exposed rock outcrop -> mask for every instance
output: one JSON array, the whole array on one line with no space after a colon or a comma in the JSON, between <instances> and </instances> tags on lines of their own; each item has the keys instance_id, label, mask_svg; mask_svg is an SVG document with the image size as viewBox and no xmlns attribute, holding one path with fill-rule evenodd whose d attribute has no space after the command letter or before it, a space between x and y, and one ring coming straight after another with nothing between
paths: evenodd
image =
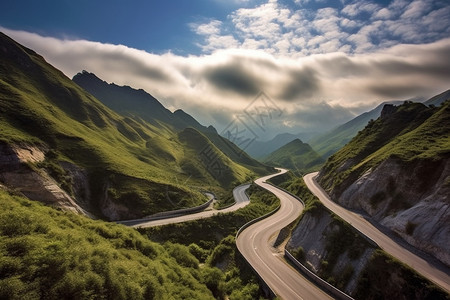
<instances>
[{"instance_id":1,"label":"exposed rock outcrop","mask_svg":"<svg viewBox=\"0 0 450 300\"><path fill-rule=\"evenodd\" d=\"M332 241L338 235L346 235L344 231L352 229L342 227L342 222L336 222L328 211L322 208L317 208L314 213L309 212L305 213L295 229L293 230L292 235L286 246L287 249L293 252L300 247L303 247L304 259L302 263L319 276L328 276L324 279L334 278L335 283L339 282L339 287L347 294L352 294L357 290L359 276L366 266L375 249L361 240L354 243L349 244L348 248L337 251L331 249L330 245L340 247ZM356 247L360 247L357 254L351 252ZM336 252L340 253L336 257L332 257Z\"/></svg>"},{"instance_id":2,"label":"exposed rock outcrop","mask_svg":"<svg viewBox=\"0 0 450 300\"><path fill-rule=\"evenodd\" d=\"M333 199L345 207L364 211L381 224L389 228L398 234L409 243L418 248L431 254L449 266L450 263L450 159L436 161L426 160L406 162L391 158L366 172L344 190L341 195L332 194Z\"/></svg>"},{"instance_id":3,"label":"exposed rock outcrop","mask_svg":"<svg viewBox=\"0 0 450 300\"><path fill-rule=\"evenodd\" d=\"M87 211L77 204L75 200L65 191L60 187L57 183L44 169L33 168L27 163L35 163L44 161L45 157L45 147L39 147L32 145L21 144L13 145L9 145L5 143L0 143L0 180L6 187L14 189L20 192L30 199L39 201L53 206L83 214L90 215Z\"/></svg>"}]
</instances>

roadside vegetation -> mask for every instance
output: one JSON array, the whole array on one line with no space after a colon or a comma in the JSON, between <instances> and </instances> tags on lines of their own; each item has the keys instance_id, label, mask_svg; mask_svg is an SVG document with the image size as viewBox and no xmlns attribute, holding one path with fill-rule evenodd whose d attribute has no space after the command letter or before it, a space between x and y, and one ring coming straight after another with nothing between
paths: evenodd
<instances>
[{"instance_id":1,"label":"roadside vegetation","mask_svg":"<svg viewBox=\"0 0 450 300\"><path fill-rule=\"evenodd\" d=\"M203 267L214 270L215 280L214 284L210 283L214 296L220 299L257 299L263 296L259 286L259 281L251 268L240 254L235 245L235 236L239 228L246 223L275 209L279 204L279 200L272 194L253 184L247 191L250 195L251 203L247 206L233 213L219 214L210 218L163 226L138 229L145 236L164 245L177 243L188 247L189 251L195 256Z\"/></svg>"},{"instance_id":2,"label":"roadside vegetation","mask_svg":"<svg viewBox=\"0 0 450 300\"><path fill-rule=\"evenodd\" d=\"M11 191L0 190L0 292L0 299L226 299L256 299L262 295L256 277L236 249L234 237L238 228L248 221L274 209L278 204L277 198L252 186L252 204L234 213L220 215L209 219L151 229L137 230L113 223L92 220L72 213L60 211L22 197Z\"/></svg>"},{"instance_id":3,"label":"roadside vegetation","mask_svg":"<svg viewBox=\"0 0 450 300\"><path fill-rule=\"evenodd\" d=\"M0 212L0 299L214 299L212 293L205 283L210 279L208 271L200 269L197 258L191 254L187 247L168 243L163 246L151 241L139 234L136 230L112 223L91 220L72 213L62 212L4 191L0 189L0 204L2 208Z\"/></svg>"}]
</instances>

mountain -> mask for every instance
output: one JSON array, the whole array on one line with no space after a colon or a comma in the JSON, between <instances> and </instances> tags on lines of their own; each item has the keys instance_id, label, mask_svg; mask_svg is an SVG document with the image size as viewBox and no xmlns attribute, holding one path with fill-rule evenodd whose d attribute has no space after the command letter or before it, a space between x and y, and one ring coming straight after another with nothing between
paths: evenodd
<instances>
[{"instance_id":1,"label":"mountain","mask_svg":"<svg viewBox=\"0 0 450 300\"><path fill-rule=\"evenodd\" d=\"M119 86L113 83L109 84L99 78L95 74L83 71L74 76L72 80L84 89L93 95L111 109L122 115L134 117L139 117L148 122L156 126L169 125L174 129L180 130L187 127L191 127L202 130L207 130L207 128L198 123L194 118L181 110L178 110L173 113L167 109L154 97L142 89L137 90L127 86Z\"/></svg>"},{"instance_id":2,"label":"mountain","mask_svg":"<svg viewBox=\"0 0 450 300\"><path fill-rule=\"evenodd\" d=\"M351 140L357 133L365 127L370 120L378 118L385 104L393 104L397 105L402 103L405 101L388 101L390 102L385 102L379 105L375 108L358 116L342 125L338 126L325 134L312 138L309 143L313 149L323 157L326 158L335 153Z\"/></svg>"},{"instance_id":3,"label":"mountain","mask_svg":"<svg viewBox=\"0 0 450 300\"><path fill-rule=\"evenodd\" d=\"M450 99L450 90L448 90L436 96L435 96L424 102L424 104L429 106L431 105L438 106L440 105L447 100Z\"/></svg>"},{"instance_id":4,"label":"mountain","mask_svg":"<svg viewBox=\"0 0 450 300\"><path fill-rule=\"evenodd\" d=\"M300 139L296 139L292 141L273 152L262 160L267 164L272 165L279 167L283 167L295 171L304 173L309 171L313 171L319 169L322 164L324 163L324 159L313 150L309 144L303 143Z\"/></svg>"},{"instance_id":5,"label":"mountain","mask_svg":"<svg viewBox=\"0 0 450 300\"><path fill-rule=\"evenodd\" d=\"M180 109L177 110L172 113L167 109L155 98L143 90L138 90L125 86L119 86L112 83L110 84L102 80L95 75L86 71L82 71L73 77L73 81L88 91L110 108L123 115L144 120L173 133L178 132L190 127L195 129L204 135L222 152L233 161L246 166L247 168L260 174L270 171L267 167L252 158L227 139L219 135L213 126L206 127L201 124L193 117Z\"/></svg>"},{"instance_id":6,"label":"mountain","mask_svg":"<svg viewBox=\"0 0 450 300\"><path fill-rule=\"evenodd\" d=\"M376 221L394 231L409 243L430 254L450 266L450 211L448 205L450 190L450 101L446 101L439 107L429 107L421 103L406 102L401 106L385 105L379 118L371 122L349 142L346 146L330 157L320 171L318 181L330 194L335 201L347 207L367 213Z\"/></svg>"},{"instance_id":7,"label":"mountain","mask_svg":"<svg viewBox=\"0 0 450 300\"><path fill-rule=\"evenodd\" d=\"M261 159L265 157L274 151L286 144L296 139L304 140L306 141L315 135L315 133L302 133L296 134L286 133L282 133L277 135L272 139L268 141L264 141L256 140L249 145L245 150L250 156L257 159Z\"/></svg>"},{"instance_id":8,"label":"mountain","mask_svg":"<svg viewBox=\"0 0 450 300\"><path fill-rule=\"evenodd\" d=\"M217 175L212 167L213 161L206 162L196 148L179 137L172 125L164 122L177 115L178 119L186 121L188 117L180 111L175 114L169 113L156 99L150 99L147 93L126 87L112 86L115 93L134 93L154 114L154 119L147 121L131 114L124 116L112 110L49 64L37 53L17 43L5 35L0 34L0 140L0 179L2 184L18 190L29 198L64 208L111 220L135 218L163 211L198 205L204 202L205 198L196 186L217 191L226 191L237 183L249 180L256 172L229 159L221 160L230 171L226 180ZM255 161L255 168L261 172L267 172L266 168ZM208 150L209 142L205 140L204 144L195 145ZM195 175L190 173L193 165L198 171ZM206 127L205 131L215 131ZM115 99L116 106L121 104Z\"/></svg>"}]
</instances>

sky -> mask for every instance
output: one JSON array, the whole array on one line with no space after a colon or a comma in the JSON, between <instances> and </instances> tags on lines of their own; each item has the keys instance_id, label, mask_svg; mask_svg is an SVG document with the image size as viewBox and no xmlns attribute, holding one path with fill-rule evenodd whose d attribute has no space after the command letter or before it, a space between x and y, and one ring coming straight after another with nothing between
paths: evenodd
<instances>
[{"instance_id":1,"label":"sky","mask_svg":"<svg viewBox=\"0 0 450 300\"><path fill-rule=\"evenodd\" d=\"M431 97L450 88L450 2L446 0L386 0L382 1L322 0L187 0L150 1L138 0L126 2L122 0L98 1L43 0L39 1L5 0L0 11L0 30L17 41L41 54L46 60L70 77L83 70L92 72L105 81L145 89L171 110L181 108L206 125L212 124L221 132L238 121L258 138L267 139L280 132L318 132L327 130L371 109L383 101L409 99L415 97Z\"/></svg>"}]
</instances>

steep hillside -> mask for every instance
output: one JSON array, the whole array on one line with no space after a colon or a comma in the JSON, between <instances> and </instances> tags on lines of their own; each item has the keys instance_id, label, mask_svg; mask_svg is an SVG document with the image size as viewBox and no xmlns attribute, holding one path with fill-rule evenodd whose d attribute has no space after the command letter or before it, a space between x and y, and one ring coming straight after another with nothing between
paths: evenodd
<instances>
[{"instance_id":1,"label":"steep hillside","mask_svg":"<svg viewBox=\"0 0 450 300\"><path fill-rule=\"evenodd\" d=\"M23 192L30 198L63 207L71 206L78 211L89 211L98 216L113 220L139 217L157 212L202 204L206 199L197 189L179 185L192 175L182 171L182 164L187 159L202 165L198 154L185 149L186 143L180 141L172 129L158 123L151 124L141 119L122 116L114 112L46 62L42 57L1 34L0 39L0 109L2 117L0 121L0 181ZM210 184L217 188L229 188L229 182L225 183L216 178ZM203 177L191 185L202 185L205 189ZM207 170L203 167L202 173L207 174ZM252 174L250 170L245 170L246 174ZM238 174L242 168L231 174ZM229 181L238 181L237 177Z\"/></svg>"},{"instance_id":2,"label":"steep hillside","mask_svg":"<svg viewBox=\"0 0 450 300\"><path fill-rule=\"evenodd\" d=\"M68 214L18 196L14 196L0 188L0 266L0 299L216 299L206 285L212 281L207 277L214 270L208 267L199 269L199 262L189 251L187 247L168 243L163 246L148 240L133 229L111 223L90 220L74 214Z\"/></svg>"},{"instance_id":3,"label":"steep hillside","mask_svg":"<svg viewBox=\"0 0 450 300\"><path fill-rule=\"evenodd\" d=\"M380 118L371 122L347 145L327 160L319 175L319 182L330 194L334 200L347 207L365 211L377 221L395 231L411 244L433 255L450 266L450 212L448 208L450 189L450 100L438 108L428 107L424 104L408 102L398 107L387 105L383 108Z\"/></svg>"},{"instance_id":4,"label":"steep hillside","mask_svg":"<svg viewBox=\"0 0 450 300\"><path fill-rule=\"evenodd\" d=\"M137 90L127 86L119 86L113 83L109 84L99 78L95 74L83 71L74 76L72 80L84 89L93 95L104 104L113 110L122 115L142 118L144 120L155 125L159 126L163 125L167 126L169 125L175 129L183 129L187 127L193 127L197 129L202 128L206 129L193 118L179 109L173 113L167 109L154 97L141 89Z\"/></svg>"},{"instance_id":5,"label":"steep hillside","mask_svg":"<svg viewBox=\"0 0 450 300\"><path fill-rule=\"evenodd\" d=\"M361 130L365 127L370 120L374 120L378 118L385 104L391 104L398 105L404 102L402 101L391 101L382 103L372 110L364 113L358 116L346 123L337 127L326 133L310 140L309 143L315 151L326 159L344 146Z\"/></svg>"},{"instance_id":6,"label":"steep hillside","mask_svg":"<svg viewBox=\"0 0 450 300\"><path fill-rule=\"evenodd\" d=\"M319 169L322 164L324 163L324 159L313 150L310 145L307 144L298 139L296 139L283 146L266 157L263 161L267 164L290 169L295 172L301 172L303 173Z\"/></svg>"},{"instance_id":7,"label":"steep hillside","mask_svg":"<svg viewBox=\"0 0 450 300\"><path fill-rule=\"evenodd\" d=\"M138 90L125 86L118 86L112 83L110 84L100 79L94 74L84 71L74 76L73 81L91 93L108 107L121 114L135 118L142 119L173 133L180 131L190 127L195 129L203 134L222 152L230 159L235 162L242 165L259 174L263 174L273 171L250 157L233 143L218 134L215 128L211 126L207 127L202 125L193 117L180 109L177 110L172 113L168 110L155 98L143 90Z\"/></svg>"}]
</instances>

